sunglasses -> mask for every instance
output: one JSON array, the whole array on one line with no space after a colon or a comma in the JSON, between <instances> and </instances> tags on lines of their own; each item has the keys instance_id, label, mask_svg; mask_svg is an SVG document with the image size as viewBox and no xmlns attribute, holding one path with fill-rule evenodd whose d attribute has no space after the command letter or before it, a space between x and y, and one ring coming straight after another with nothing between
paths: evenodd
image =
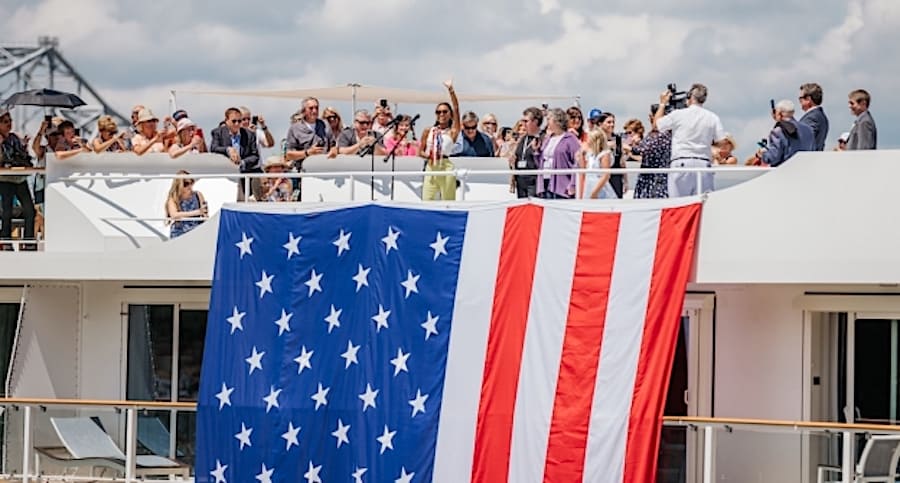
<instances>
[{"instance_id":1,"label":"sunglasses","mask_svg":"<svg viewBox=\"0 0 900 483\"><path fill-rule=\"evenodd\" d=\"M356 120L354 121L361 125L370 125L371 123L371 121L360 120Z\"/></svg>"},{"instance_id":2,"label":"sunglasses","mask_svg":"<svg viewBox=\"0 0 900 483\"><path fill-rule=\"evenodd\" d=\"M325 119L329 121L334 121L338 119L338 117L334 115L329 115L331 116L326 116Z\"/></svg>"},{"instance_id":3,"label":"sunglasses","mask_svg":"<svg viewBox=\"0 0 900 483\"><path fill-rule=\"evenodd\" d=\"M497 122L493 121L489 121L487 122L483 122L484 125L490 125L497 126L498 124Z\"/></svg>"},{"instance_id":4,"label":"sunglasses","mask_svg":"<svg viewBox=\"0 0 900 483\"><path fill-rule=\"evenodd\" d=\"M194 184L194 181L192 180L183 180L183 185L184 187L188 187Z\"/></svg>"},{"instance_id":5,"label":"sunglasses","mask_svg":"<svg viewBox=\"0 0 900 483\"><path fill-rule=\"evenodd\" d=\"M436 115L449 114L450 114L450 111L445 109L440 109L442 110L436 110L435 113Z\"/></svg>"},{"instance_id":6,"label":"sunglasses","mask_svg":"<svg viewBox=\"0 0 900 483\"><path fill-rule=\"evenodd\" d=\"M232 119L231 121L230 119L230 123L235 124L239 124L243 122L241 119Z\"/></svg>"},{"instance_id":7,"label":"sunglasses","mask_svg":"<svg viewBox=\"0 0 900 483\"><path fill-rule=\"evenodd\" d=\"M240 119L242 120L240 121L244 122L248 122L252 119L248 117L244 117Z\"/></svg>"},{"instance_id":8,"label":"sunglasses","mask_svg":"<svg viewBox=\"0 0 900 483\"><path fill-rule=\"evenodd\" d=\"M477 129L477 126L463 126L464 130L469 131L473 131Z\"/></svg>"}]
</instances>

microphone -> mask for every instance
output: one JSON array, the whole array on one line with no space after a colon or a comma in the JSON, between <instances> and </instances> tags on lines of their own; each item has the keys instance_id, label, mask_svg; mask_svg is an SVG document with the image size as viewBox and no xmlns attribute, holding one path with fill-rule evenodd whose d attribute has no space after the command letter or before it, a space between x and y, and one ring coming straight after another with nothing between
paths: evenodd
<instances>
[{"instance_id":1,"label":"microphone","mask_svg":"<svg viewBox=\"0 0 900 483\"><path fill-rule=\"evenodd\" d=\"M420 114L416 114L410 121L410 125L413 126L414 126L416 121L420 118L421 115Z\"/></svg>"},{"instance_id":2,"label":"microphone","mask_svg":"<svg viewBox=\"0 0 900 483\"><path fill-rule=\"evenodd\" d=\"M387 128L395 126L399 123L402 117L402 114L398 114L390 121L388 123L385 127Z\"/></svg>"}]
</instances>

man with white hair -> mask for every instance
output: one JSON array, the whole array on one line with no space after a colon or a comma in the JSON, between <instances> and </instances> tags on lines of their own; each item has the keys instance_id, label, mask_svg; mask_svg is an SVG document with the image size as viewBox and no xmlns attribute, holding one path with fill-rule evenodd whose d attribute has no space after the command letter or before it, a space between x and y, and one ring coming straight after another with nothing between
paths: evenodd
<instances>
[{"instance_id":1,"label":"man with white hair","mask_svg":"<svg viewBox=\"0 0 900 483\"><path fill-rule=\"evenodd\" d=\"M660 95L660 102L653 119L654 128L661 132L672 131L671 159L670 167L698 168L711 166L713 146L725 141L726 133L719 117L703 107L708 93L706 86L702 84L693 84L688 94L688 107L665 114L666 108L672 95L671 91L667 90ZM668 173L668 197L690 196L713 190L713 172L705 172L701 177L701 185L697 186L697 173L686 172L682 173Z\"/></svg>"},{"instance_id":2,"label":"man with white hair","mask_svg":"<svg viewBox=\"0 0 900 483\"><path fill-rule=\"evenodd\" d=\"M811 151L815 149L815 136L811 127L795 120L794 115L795 105L789 100L781 100L776 104L773 117L776 123L769 135L766 148L758 150L756 157L768 166L779 166L799 151Z\"/></svg>"}]
</instances>

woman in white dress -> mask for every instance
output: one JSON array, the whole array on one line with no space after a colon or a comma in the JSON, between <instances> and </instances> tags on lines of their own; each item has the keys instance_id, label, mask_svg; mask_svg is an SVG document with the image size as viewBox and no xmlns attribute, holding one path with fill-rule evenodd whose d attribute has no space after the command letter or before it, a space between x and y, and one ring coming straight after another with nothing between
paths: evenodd
<instances>
[{"instance_id":1,"label":"woman in white dress","mask_svg":"<svg viewBox=\"0 0 900 483\"><path fill-rule=\"evenodd\" d=\"M588 169L609 169L611 165L611 153L606 135L602 129L595 129L589 133L584 150L584 167ZM583 198L596 199L604 199L617 198L616 193L610 183L610 173L595 173L587 173L584 178L584 185L581 191Z\"/></svg>"}]
</instances>

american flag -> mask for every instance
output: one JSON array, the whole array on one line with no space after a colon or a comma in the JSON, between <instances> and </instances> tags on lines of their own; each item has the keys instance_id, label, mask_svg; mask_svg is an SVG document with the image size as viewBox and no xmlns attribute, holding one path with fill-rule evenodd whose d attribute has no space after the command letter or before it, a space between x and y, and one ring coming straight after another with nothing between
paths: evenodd
<instances>
[{"instance_id":1,"label":"american flag","mask_svg":"<svg viewBox=\"0 0 900 483\"><path fill-rule=\"evenodd\" d=\"M204 356L198 412L196 481L213 483L278 482L589 482L653 481L663 404L699 217L699 204L664 208L643 206L619 212L594 212L563 204L478 204L459 209L390 207L373 205L298 213L222 210Z\"/></svg>"}]
</instances>

